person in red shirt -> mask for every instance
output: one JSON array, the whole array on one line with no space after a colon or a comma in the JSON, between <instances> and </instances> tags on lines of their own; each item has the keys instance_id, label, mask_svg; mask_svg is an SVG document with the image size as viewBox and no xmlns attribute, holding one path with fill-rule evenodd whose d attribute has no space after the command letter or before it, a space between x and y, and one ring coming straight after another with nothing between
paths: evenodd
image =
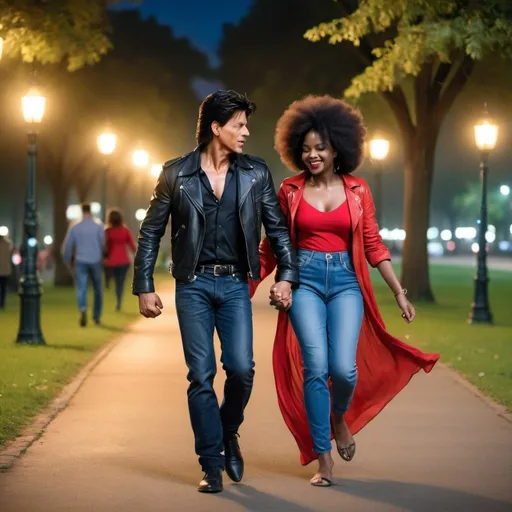
<instances>
[{"instance_id":1,"label":"person in red shirt","mask_svg":"<svg viewBox=\"0 0 512 512\"><path fill-rule=\"evenodd\" d=\"M129 250L134 254L136 250L132 234L123 221L123 217L121 213L118 209L112 209L108 211L107 222L107 226L105 232L105 258L104 263L106 274L114 277L117 303L116 304L116 311L120 311L123 297L125 279L131 262L131 258L128 251Z\"/></svg>"},{"instance_id":2,"label":"person in red shirt","mask_svg":"<svg viewBox=\"0 0 512 512\"><path fill-rule=\"evenodd\" d=\"M392 291L405 322L413 322L415 311L393 270L388 249L383 243L376 220L374 203L367 181L350 175L362 162L366 130L360 112L342 101L328 96L309 96L292 104L277 122L275 147L285 165L298 174L283 181L278 195L281 207L287 219L292 242L297 251L300 284L286 300L271 289L271 304L280 309L273 353L273 364L279 405L286 423L299 445L302 465L318 459L318 470L310 481L311 485L326 487L332 484L333 459L331 455L331 439L335 439L337 450L342 459L350 462L355 454L354 434L374 418L420 369L429 372L439 358L439 354L426 354L387 333L376 303L367 263L377 268ZM275 261L268 243L265 239L260 246L261 269L260 282L274 271ZM259 283L253 282L250 289L253 294Z\"/></svg>"}]
</instances>

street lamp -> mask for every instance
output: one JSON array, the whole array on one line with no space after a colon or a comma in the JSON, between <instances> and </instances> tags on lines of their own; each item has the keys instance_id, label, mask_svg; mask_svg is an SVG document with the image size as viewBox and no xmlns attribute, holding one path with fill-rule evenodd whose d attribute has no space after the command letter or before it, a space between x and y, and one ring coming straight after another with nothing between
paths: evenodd
<instances>
[{"instance_id":1,"label":"street lamp","mask_svg":"<svg viewBox=\"0 0 512 512\"><path fill-rule=\"evenodd\" d=\"M106 221L107 204L108 190L108 176L110 164L110 157L115 150L117 141L116 135L107 127L97 138L97 143L99 151L104 157L102 195L102 206L101 204L102 219L105 224Z\"/></svg>"},{"instance_id":2,"label":"street lamp","mask_svg":"<svg viewBox=\"0 0 512 512\"><path fill-rule=\"evenodd\" d=\"M22 108L25 121L28 126L28 182L26 194L24 217L24 234L20 252L22 257L22 273L19 290L21 310L17 343L25 343L41 345L45 344L40 324L40 298L42 294L42 285L37 268L38 245L37 236L38 221L37 216L35 192L37 140L37 125L41 123L44 113L46 100L35 87L32 87L22 99Z\"/></svg>"},{"instance_id":3,"label":"street lamp","mask_svg":"<svg viewBox=\"0 0 512 512\"><path fill-rule=\"evenodd\" d=\"M161 164L153 164L151 167L151 175L156 178L158 178L163 168L163 165Z\"/></svg>"},{"instance_id":4,"label":"street lamp","mask_svg":"<svg viewBox=\"0 0 512 512\"><path fill-rule=\"evenodd\" d=\"M389 140L375 137L370 142L370 154L374 168L373 176L374 186L374 194L376 207L375 208L377 222L379 226L382 226L382 215L383 211L382 198L382 176L383 166L382 162L386 159L389 152L390 144Z\"/></svg>"},{"instance_id":5,"label":"street lamp","mask_svg":"<svg viewBox=\"0 0 512 512\"><path fill-rule=\"evenodd\" d=\"M487 104L485 104L483 119L474 127L475 143L481 154L480 172L482 185L481 206L478 240L478 246L477 261L478 263L477 274L475 278L474 299L472 306L472 310L469 316L469 323L492 323L492 314L490 311L488 293L488 282L489 282L487 265L486 234L488 228L487 213L487 192L488 160L489 154L494 148L497 142L498 126L489 119L487 109Z\"/></svg>"},{"instance_id":6,"label":"street lamp","mask_svg":"<svg viewBox=\"0 0 512 512\"><path fill-rule=\"evenodd\" d=\"M142 149L138 149L133 152L132 158L134 165L140 168L148 167L149 163L149 156L148 152Z\"/></svg>"},{"instance_id":7,"label":"street lamp","mask_svg":"<svg viewBox=\"0 0 512 512\"><path fill-rule=\"evenodd\" d=\"M504 196L509 196L510 194L510 187L507 185L501 185L500 189L500 193Z\"/></svg>"}]
</instances>

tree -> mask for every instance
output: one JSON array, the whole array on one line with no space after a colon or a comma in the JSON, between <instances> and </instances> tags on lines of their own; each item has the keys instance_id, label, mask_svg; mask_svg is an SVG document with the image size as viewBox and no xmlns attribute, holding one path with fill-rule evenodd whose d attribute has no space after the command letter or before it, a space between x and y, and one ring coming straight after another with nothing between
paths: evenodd
<instances>
[{"instance_id":1,"label":"tree","mask_svg":"<svg viewBox=\"0 0 512 512\"><path fill-rule=\"evenodd\" d=\"M442 123L457 97L464 88L475 67L475 61L480 61L493 52L501 52L509 58L512 54L512 11L510 3L505 0L431 0L425 1L397 0L339 0L342 17L316 26L306 32L305 37L314 42L325 39L334 44L350 41L357 50L364 71L354 78L345 93L346 97L354 101L367 92L379 93L394 114L403 143L405 176L404 211L404 226L407 233L403 251L402 281L412 299L433 300L429 277L426 233L428 226L435 151Z\"/></svg>"},{"instance_id":2,"label":"tree","mask_svg":"<svg viewBox=\"0 0 512 512\"><path fill-rule=\"evenodd\" d=\"M104 0L65 0L39 1L17 0L0 0L0 35L5 41L4 51L6 55L14 57L20 56L24 62L38 62L44 64L66 61L69 70L76 70L87 64L95 64L112 47L106 33L108 29L107 6L112 1Z\"/></svg>"},{"instance_id":3,"label":"tree","mask_svg":"<svg viewBox=\"0 0 512 512\"><path fill-rule=\"evenodd\" d=\"M75 189L80 200L87 200L98 187L103 165L96 146L96 137L108 119L118 137L118 145L112 159L111 181L121 181L127 185L132 179L125 176L134 172L128 155L137 143L143 143L153 159L161 162L179 154L192 146L198 102L191 88L192 77L199 75L208 76L207 58L185 39L176 38L169 27L160 25L153 19L142 20L139 11L124 11L111 14L113 50L97 65L68 73L63 65L51 65L41 69L40 80L45 86L48 102L40 139L41 155L41 166L52 189L54 212L54 241L56 261L55 285L68 285L68 273L61 259L60 250L67 228L66 210L70 193ZM137 34L140 39L135 44L133 34ZM131 192L125 186L125 196Z\"/></svg>"},{"instance_id":4,"label":"tree","mask_svg":"<svg viewBox=\"0 0 512 512\"><path fill-rule=\"evenodd\" d=\"M347 43L342 46L343 62L339 62L340 49L326 45L312 45L302 37L306 29L313 23L321 21L326 14L334 16L337 12L337 6L330 0L279 0L256 0L251 6L246 16L235 25L225 25L219 51L220 63L219 76L225 86L244 92L257 104L257 111L250 123L249 150L265 158L274 172L274 181L278 184L287 174L273 148L274 129L278 118L289 104L307 94L339 94L340 86L349 86L351 78L359 71L359 64L351 45Z\"/></svg>"}]
</instances>

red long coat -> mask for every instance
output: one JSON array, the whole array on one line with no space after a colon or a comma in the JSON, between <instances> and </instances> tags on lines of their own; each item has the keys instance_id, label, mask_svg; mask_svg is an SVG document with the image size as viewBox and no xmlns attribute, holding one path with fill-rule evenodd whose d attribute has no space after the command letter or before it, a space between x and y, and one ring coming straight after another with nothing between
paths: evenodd
<instances>
[{"instance_id":1,"label":"red long coat","mask_svg":"<svg viewBox=\"0 0 512 512\"><path fill-rule=\"evenodd\" d=\"M345 418L352 433L356 433L375 417L407 384L420 369L429 373L439 358L439 354L426 354L415 348L404 343L387 332L375 299L367 263L374 267L380 262L390 258L389 251L382 241L376 219L373 199L366 180L348 175L343 176L352 226L352 254L354 266L364 299L364 315L357 352L358 381L353 399ZM305 465L316 459L305 410L303 391L303 368L300 348L287 313L280 310L273 352L273 366L279 406L285 421L299 446L301 463ZM292 243L296 246L295 216L302 197L306 176L302 173L284 180L278 195L281 207L287 219ZM266 238L260 246L261 272L259 282L251 282L251 297L261 281L274 271L276 262Z\"/></svg>"}]
</instances>

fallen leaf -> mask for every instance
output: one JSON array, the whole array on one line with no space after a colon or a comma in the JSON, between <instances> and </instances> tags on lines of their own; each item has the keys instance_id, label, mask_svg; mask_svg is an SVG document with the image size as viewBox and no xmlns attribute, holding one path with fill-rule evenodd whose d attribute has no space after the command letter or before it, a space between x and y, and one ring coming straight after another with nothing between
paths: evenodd
<instances>
[{"instance_id":1,"label":"fallen leaf","mask_svg":"<svg viewBox=\"0 0 512 512\"><path fill-rule=\"evenodd\" d=\"M483 377L485 376L485 372L480 372L479 374L478 372L478 377L482 378Z\"/></svg>"}]
</instances>

